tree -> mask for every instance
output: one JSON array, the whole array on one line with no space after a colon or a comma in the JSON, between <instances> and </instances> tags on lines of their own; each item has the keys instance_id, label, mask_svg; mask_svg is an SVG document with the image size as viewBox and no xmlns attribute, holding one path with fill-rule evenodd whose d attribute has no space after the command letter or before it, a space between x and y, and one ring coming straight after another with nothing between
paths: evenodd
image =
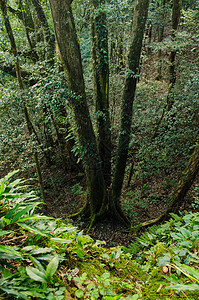
<instances>
[{"instance_id":1,"label":"tree","mask_svg":"<svg viewBox=\"0 0 199 300\"><path fill-rule=\"evenodd\" d=\"M167 99L167 106L168 110L170 110L174 102L172 93L176 82L176 71L175 60L177 51L175 50L175 46L174 49L171 50L169 57L169 89ZM171 36L173 43L175 40L180 18L180 0L173 0L172 13L172 32Z\"/></svg>"},{"instance_id":2,"label":"tree","mask_svg":"<svg viewBox=\"0 0 199 300\"><path fill-rule=\"evenodd\" d=\"M9 39L11 46L12 52L15 58L15 69L18 82L19 88L22 92L24 90L24 86L21 74L20 62L19 64L17 49L15 40L12 29L7 12L6 0L0 0L0 6L2 13L6 29ZM38 155L37 151L36 151L33 146L33 154L35 162L36 168L37 173L42 197L45 201L45 194L43 185L43 181L41 173L40 164L39 165ZM25 101L23 101L23 109L26 122L28 130L30 137L34 132L34 130Z\"/></svg>"},{"instance_id":3,"label":"tree","mask_svg":"<svg viewBox=\"0 0 199 300\"><path fill-rule=\"evenodd\" d=\"M111 180L111 128L109 112L109 65L108 42L108 34L106 22L106 15L102 8L105 3L105 0L98 1L94 0L92 1L93 7L93 14L91 22L92 30L92 38L93 66L94 80L96 103L96 111L98 124L99 154L102 161L102 168L105 180L106 188L110 188Z\"/></svg>"},{"instance_id":4,"label":"tree","mask_svg":"<svg viewBox=\"0 0 199 300\"><path fill-rule=\"evenodd\" d=\"M171 212L177 213L180 207L181 206L186 195L193 183L199 171L199 145L196 145L194 150L187 164L186 168L185 168L177 185L174 190L172 197L172 201L170 203L166 213L168 214Z\"/></svg>"},{"instance_id":5,"label":"tree","mask_svg":"<svg viewBox=\"0 0 199 300\"><path fill-rule=\"evenodd\" d=\"M83 210L84 216L88 217L92 224L96 220L103 217L106 213L110 213L126 225L130 226L129 222L122 211L119 203L124 176L128 152L131 128L132 110L136 87L137 75L144 31L147 16L149 0L136 0L133 13L132 32L132 39L129 52L128 60L127 73L124 91L122 107L121 130L118 149L117 160L113 182L112 191L106 190L105 177L99 151L98 152L96 139L91 121L86 98L80 49L77 38L71 5L72 0L50 0L50 2L56 38L62 59L64 70L68 80L69 88L71 92L70 98L70 102L73 108L78 129L79 139L84 152L83 161L87 178L88 196L88 200ZM93 55L100 55L99 45L95 50L99 51ZM104 13L98 17L103 21ZM94 38L100 38L95 31ZM94 58L95 68L97 60ZM107 74L107 71L103 71L103 75ZM106 85L108 80L104 77ZM106 48L106 44L101 46ZM106 43L106 37L103 42ZM93 44L96 45L96 39ZM95 6L97 2L93 2ZM92 25L96 27L96 23ZM100 65L101 68L105 66Z\"/></svg>"},{"instance_id":6,"label":"tree","mask_svg":"<svg viewBox=\"0 0 199 300\"><path fill-rule=\"evenodd\" d=\"M43 29L45 41L46 47L45 56L48 61L52 64L53 64L55 48L55 41L54 36L51 32L44 12L42 6L40 2L40 0L31 0L34 6L37 13L38 18Z\"/></svg>"}]
</instances>

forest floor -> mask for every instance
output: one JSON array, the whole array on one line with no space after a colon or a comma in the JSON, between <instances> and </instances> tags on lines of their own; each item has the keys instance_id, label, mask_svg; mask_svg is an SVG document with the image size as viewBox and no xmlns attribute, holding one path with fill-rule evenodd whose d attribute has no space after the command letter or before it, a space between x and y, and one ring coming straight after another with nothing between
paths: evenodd
<instances>
[{"instance_id":1,"label":"forest floor","mask_svg":"<svg viewBox=\"0 0 199 300\"><path fill-rule=\"evenodd\" d=\"M56 188L56 192L52 197L52 192L49 191L49 197L46 203L45 214L57 218L61 218L72 224L82 230L85 224L79 218L73 219L67 217L72 214L77 213L85 203L86 193L84 186L84 179L79 180L75 174L69 174L64 177L57 173L57 178L62 178L59 184L59 189ZM141 228L133 232L128 230L121 224L109 217L94 225L87 233L95 240L106 241L106 247L123 246L128 246L133 241L135 237L140 235L145 229ZM147 201L147 205L145 202L145 207L140 207L139 203L138 203L131 207L131 202L135 199L129 199L128 192L134 190L135 194L139 194L142 188L139 182L134 182L128 187L124 187L121 199L121 205L124 211L131 221L133 225L137 225L155 218L162 214L166 209L167 198L165 194L165 200L159 201L157 204L151 201ZM192 197L191 190L185 200L185 205L181 208L189 210ZM195 182L199 183L199 175ZM163 194L163 192L156 190L157 193ZM164 191L164 193L169 194L169 191Z\"/></svg>"}]
</instances>

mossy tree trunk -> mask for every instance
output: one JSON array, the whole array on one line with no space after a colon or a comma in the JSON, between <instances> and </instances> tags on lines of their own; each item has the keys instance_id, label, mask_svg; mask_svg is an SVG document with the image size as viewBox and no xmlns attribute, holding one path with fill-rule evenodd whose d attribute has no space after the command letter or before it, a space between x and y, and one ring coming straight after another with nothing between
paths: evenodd
<instances>
[{"instance_id":1,"label":"mossy tree trunk","mask_svg":"<svg viewBox=\"0 0 199 300\"><path fill-rule=\"evenodd\" d=\"M102 167L106 185L109 189L111 182L111 131L109 111L109 68L108 45L108 34L106 20L106 16L105 12L101 6L106 2L103 0L98 1L96 0L92 0L93 8L93 13L91 21L92 35L92 43L93 65L94 80L96 103L96 110L98 126L98 139L99 154L102 161Z\"/></svg>"},{"instance_id":2,"label":"mossy tree trunk","mask_svg":"<svg viewBox=\"0 0 199 300\"><path fill-rule=\"evenodd\" d=\"M51 33L47 20L42 6L40 0L31 0L34 6L39 20L43 29L46 46L45 58L49 61L50 65L54 63L55 47L55 39L53 34Z\"/></svg>"},{"instance_id":3,"label":"mossy tree trunk","mask_svg":"<svg viewBox=\"0 0 199 300\"><path fill-rule=\"evenodd\" d=\"M19 0L19 5L18 9L15 9L8 5L7 9L13 14L17 16L20 21L22 21L23 24L25 29L28 42L30 47L30 51L23 53L23 55L31 59L35 62L39 60L39 58L35 49L36 44L35 33L35 28L29 5L26 1Z\"/></svg>"},{"instance_id":4,"label":"mossy tree trunk","mask_svg":"<svg viewBox=\"0 0 199 300\"><path fill-rule=\"evenodd\" d=\"M164 30L164 26L166 15L166 4L167 0L162 0L159 7L160 11L159 25L158 30L158 42L161 43L163 39ZM162 52L160 48L158 51L158 77L157 75L156 80L161 80L162 76Z\"/></svg>"},{"instance_id":5,"label":"mossy tree trunk","mask_svg":"<svg viewBox=\"0 0 199 300\"><path fill-rule=\"evenodd\" d=\"M143 38L145 27L148 11L149 0L136 0L133 12L132 33L132 39L129 51L128 58L127 75L125 83L122 105L121 126L117 158L113 182L111 200L111 206L116 215L118 210L120 211L120 199L121 193L124 177L128 153L131 132L132 116L133 104L135 95L137 78L139 70L139 65ZM125 216L120 212L121 219L124 223L129 223Z\"/></svg>"},{"instance_id":6,"label":"mossy tree trunk","mask_svg":"<svg viewBox=\"0 0 199 300\"><path fill-rule=\"evenodd\" d=\"M176 68L175 64L176 56L177 51L174 48L174 46L172 46L173 48L170 53L169 58L169 89L167 99L167 109L170 110L174 102L173 95L173 89L175 85L176 79ZM172 13L172 31L171 36L173 43L174 43L178 27L180 18L180 0L173 0Z\"/></svg>"},{"instance_id":7,"label":"mossy tree trunk","mask_svg":"<svg viewBox=\"0 0 199 300\"><path fill-rule=\"evenodd\" d=\"M36 43L36 42L34 38L35 37L31 38L31 33L34 36L34 25L31 14L29 6L26 2L23 4L22 0L19 0L19 7L21 11L22 15L22 21L24 25L28 42L30 47L30 55L27 55L35 62L39 60L39 58L35 49Z\"/></svg>"},{"instance_id":8,"label":"mossy tree trunk","mask_svg":"<svg viewBox=\"0 0 199 300\"><path fill-rule=\"evenodd\" d=\"M71 92L70 98L70 102L73 108L78 131L78 133L83 153L83 161L87 179L88 195L88 201L84 213L85 217L89 217L92 221L98 216L102 215L106 206L106 195L105 182L102 170L102 165L100 157L97 150L97 144L90 117L90 113L87 104L83 74L82 63L79 44L77 38L74 20L73 17L70 0L50 0L50 2L53 20L56 39L59 48L65 74L68 80L68 85Z\"/></svg>"},{"instance_id":9,"label":"mossy tree trunk","mask_svg":"<svg viewBox=\"0 0 199 300\"><path fill-rule=\"evenodd\" d=\"M17 48L16 45L15 40L7 11L7 1L5 0L0 0L0 6L2 13L6 29L11 46L11 49L13 54L15 58L15 69L18 82L20 90L23 91L24 89L23 82L21 74L20 64L18 58ZM33 148L33 154L36 166L37 173L40 187L41 194L44 201L45 201L45 196L41 171L38 156L37 150ZM26 123L30 137L31 137L34 131L34 129L31 121L30 118L27 107L25 103L23 103L24 109L24 114L26 122Z\"/></svg>"},{"instance_id":10,"label":"mossy tree trunk","mask_svg":"<svg viewBox=\"0 0 199 300\"><path fill-rule=\"evenodd\" d=\"M191 187L199 171L199 145L196 145L194 150L184 171L183 172L181 177L172 195L172 200L169 205L166 211L161 215L155 219L150 220L143 223L140 225L143 227L151 226L155 224L158 224L166 219L170 218L170 213L178 213L179 209L182 204L187 193Z\"/></svg>"},{"instance_id":11,"label":"mossy tree trunk","mask_svg":"<svg viewBox=\"0 0 199 300\"><path fill-rule=\"evenodd\" d=\"M174 191L172 196L172 200L168 208L167 214L171 212L177 213L187 193L192 185L195 178L199 171L199 145L197 145L194 150L184 171L183 172L181 177Z\"/></svg>"},{"instance_id":12,"label":"mossy tree trunk","mask_svg":"<svg viewBox=\"0 0 199 300\"><path fill-rule=\"evenodd\" d=\"M112 214L114 218L119 220L129 227L130 223L125 216L120 206L120 198L127 158L131 131L132 107L135 93L137 72L138 72L141 49L149 2L148 0L136 0L135 7L133 14L132 35L132 42L130 48L128 59L128 73L124 90L121 124L121 130L116 167L113 185L112 194L110 198L107 195L105 179L103 172L103 168L100 156L97 148L97 144L92 125L86 99L81 57L79 44L78 44L74 21L71 6L71 0L50 0L52 14L56 38L60 52L65 73L68 79L69 90L71 91L70 102L73 108L78 129L79 138L84 154L83 159L87 180L87 184L89 195L88 201L85 207L84 211L92 221L97 218L101 218L106 213ZM107 86L107 80L103 79ZM105 72L106 76L109 75Z\"/></svg>"}]
</instances>

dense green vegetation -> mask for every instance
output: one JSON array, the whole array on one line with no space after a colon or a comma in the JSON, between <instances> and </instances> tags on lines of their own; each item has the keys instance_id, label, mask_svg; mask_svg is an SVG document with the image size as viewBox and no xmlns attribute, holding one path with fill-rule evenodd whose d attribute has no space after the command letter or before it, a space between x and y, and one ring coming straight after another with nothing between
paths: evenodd
<instances>
[{"instance_id":1,"label":"dense green vegetation","mask_svg":"<svg viewBox=\"0 0 199 300\"><path fill-rule=\"evenodd\" d=\"M107 249L101 246L106 242L95 241L73 226L65 223L60 219L45 216L40 213L41 202L33 193L25 180L11 178L18 172L14 171L1 179L0 192L1 208L0 206L1 220L0 237L1 241L0 252L0 270L1 274L0 285L0 299L12 299L12 297L20 299L70 299L171 299L185 298L190 299L198 299L199 293L198 250L199 230L199 213L186 212L181 217L173 214L171 219L163 225L153 227L147 232L139 237L128 248L118 247ZM199 202L197 193L195 200L197 206Z\"/></svg>"},{"instance_id":2,"label":"dense green vegetation","mask_svg":"<svg viewBox=\"0 0 199 300\"><path fill-rule=\"evenodd\" d=\"M0 179L0 299L199 299L198 251L199 243L199 146L198 142L199 130L199 46L199 1L193 0L109 0L89 1L73 0L0 0ZM107 232L105 240L99 241L103 232Z\"/></svg>"}]
</instances>

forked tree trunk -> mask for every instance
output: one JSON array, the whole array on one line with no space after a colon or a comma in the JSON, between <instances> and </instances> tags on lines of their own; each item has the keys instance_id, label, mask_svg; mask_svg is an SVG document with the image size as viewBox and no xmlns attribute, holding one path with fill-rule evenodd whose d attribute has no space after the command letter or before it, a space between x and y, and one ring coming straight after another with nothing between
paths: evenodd
<instances>
[{"instance_id":1,"label":"forked tree trunk","mask_svg":"<svg viewBox=\"0 0 199 300\"><path fill-rule=\"evenodd\" d=\"M130 47L128 68L129 70L124 90L122 116L122 122L117 162L113 185L112 196L109 203L107 199L105 182L102 170L101 160L97 150L97 145L86 100L81 57L79 45L77 39L74 21L71 8L71 0L50 0L52 14L56 38L62 58L63 67L66 74L71 92L70 100L74 110L75 118L78 127L78 131L80 142L83 148L84 154L83 160L87 177L87 183L89 194L89 199L86 205L88 211L88 215L92 221L97 218L102 216L107 212L111 213L113 217L123 222L125 225L130 226L130 223L125 216L122 211L119 203L123 181L128 151L131 130L132 108L135 93L137 72L138 70L144 30L148 9L149 0L137 0L136 3L133 16L132 37L132 42Z\"/></svg>"},{"instance_id":2,"label":"forked tree trunk","mask_svg":"<svg viewBox=\"0 0 199 300\"><path fill-rule=\"evenodd\" d=\"M111 183L111 131L109 111L109 69L108 46L108 34L106 20L106 15L101 6L106 2L103 0L98 1L94 0L92 2L94 7L93 14L91 21L92 35L92 44L93 62L94 82L96 102L96 110L98 126L99 152L100 157L102 161L102 168L107 188L109 188Z\"/></svg>"},{"instance_id":3,"label":"forked tree trunk","mask_svg":"<svg viewBox=\"0 0 199 300\"><path fill-rule=\"evenodd\" d=\"M133 13L132 32L132 40L128 56L128 64L127 68L128 72L125 83L122 106L121 127L117 157L115 172L113 182L112 192L111 199L111 204L112 210L116 215L118 211L120 211L121 221L128 224L129 223L125 216L122 214L120 206L120 199L121 193L124 177L127 159L130 139L132 119L132 111L136 88L137 77L139 70L139 64L142 46L142 44L145 27L148 11L149 0L136 0Z\"/></svg>"}]
</instances>

